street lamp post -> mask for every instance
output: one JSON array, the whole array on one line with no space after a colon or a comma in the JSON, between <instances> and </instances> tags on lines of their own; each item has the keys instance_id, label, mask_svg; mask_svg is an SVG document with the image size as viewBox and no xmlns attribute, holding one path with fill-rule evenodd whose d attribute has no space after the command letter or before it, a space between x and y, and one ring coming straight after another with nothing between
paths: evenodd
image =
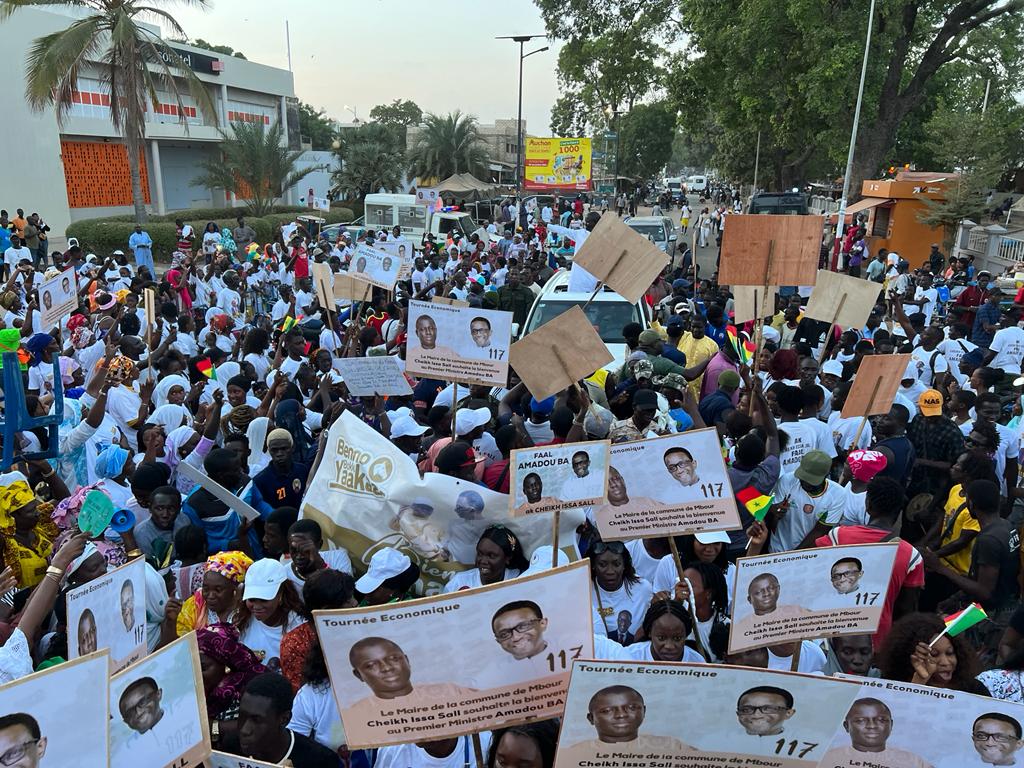
<instances>
[{"instance_id":1,"label":"street lamp post","mask_svg":"<svg viewBox=\"0 0 1024 768\"><path fill-rule=\"evenodd\" d=\"M615 156L613 186L613 196L617 196L617 190L620 167L619 165L620 147L620 141L618 125L618 117L622 112L609 105L605 109L606 116L608 117L609 124L614 134L615 140Z\"/></svg>"},{"instance_id":2,"label":"street lamp post","mask_svg":"<svg viewBox=\"0 0 1024 768\"><path fill-rule=\"evenodd\" d=\"M524 45L532 39L547 37L543 35L519 35L517 36L502 36L494 39L511 39L519 44L518 108L517 113L516 178L516 189L517 197L521 196L523 169L522 153L523 149L522 110L523 66L524 59L535 54L549 50L548 46L524 54Z\"/></svg>"}]
</instances>

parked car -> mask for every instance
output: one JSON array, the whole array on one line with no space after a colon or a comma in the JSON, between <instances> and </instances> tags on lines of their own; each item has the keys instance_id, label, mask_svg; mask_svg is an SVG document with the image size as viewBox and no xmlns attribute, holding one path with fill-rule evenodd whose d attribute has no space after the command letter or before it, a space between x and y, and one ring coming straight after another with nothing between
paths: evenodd
<instances>
[{"instance_id":1,"label":"parked car","mask_svg":"<svg viewBox=\"0 0 1024 768\"><path fill-rule=\"evenodd\" d=\"M750 214L771 214L794 215L805 215L809 213L806 194L798 193L783 192L781 193L759 193L751 198L746 212Z\"/></svg>"},{"instance_id":2,"label":"parked car","mask_svg":"<svg viewBox=\"0 0 1024 768\"><path fill-rule=\"evenodd\" d=\"M584 309L586 315L616 359L604 368L617 371L625 361L628 350L621 330L630 322L638 322L645 330L650 324L649 309L642 300L634 304L605 286ZM514 335L521 338L575 306L583 307L591 297L591 292L568 292L570 271L562 269L555 273L544 285L541 293L536 299L522 328L515 329Z\"/></svg>"},{"instance_id":3,"label":"parked car","mask_svg":"<svg viewBox=\"0 0 1024 768\"><path fill-rule=\"evenodd\" d=\"M649 239L671 259L675 256L677 236L673 221L669 217L659 216L639 216L627 219L624 223L629 227L643 236Z\"/></svg>"}]
</instances>

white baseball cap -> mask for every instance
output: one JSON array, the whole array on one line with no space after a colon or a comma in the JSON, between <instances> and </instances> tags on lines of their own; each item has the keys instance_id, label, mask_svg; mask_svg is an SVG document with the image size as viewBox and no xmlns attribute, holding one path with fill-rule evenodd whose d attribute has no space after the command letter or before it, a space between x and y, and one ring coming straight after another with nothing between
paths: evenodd
<instances>
[{"instance_id":1,"label":"white baseball cap","mask_svg":"<svg viewBox=\"0 0 1024 768\"><path fill-rule=\"evenodd\" d=\"M419 424L411 417L406 415L398 417L391 422L390 437L392 439L409 436L420 436L429 430L429 428Z\"/></svg>"},{"instance_id":2,"label":"white baseball cap","mask_svg":"<svg viewBox=\"0 0 1024 768\"><path fill-rule=\"evenodd\" d=\"M825 362L819 371L823 374L827 374L841 377L843 374L843 365L837 360L832 359Z\"/></svg>"},{"instance_id":3,"label":"white baseball cap","mask_svg":"<svg viewBox=\"0 0 1024 768\"><path fill-rule=\"evenodd\" d=\"M528 569L520 575L535 574L551 569L552 555L552 546L548 545L543 545L536 548L531 556ZM559 548L557 555L557 566L567 565L570 562L568 556Z\"/></svg>"},{"instance_id":4,"label":"white baseball cap","mask_svg":"<svg viewBox=\"0 0 1024 768\"><path fill-rule=\"evenodd\" d=\"M462 436L467 434L475 429L488 423L492 417L491 410L485 406L475 409L461 409L457 411L455 419L455 429L457 436Z\"/></svg>"},{"instance_id":5,"label":"white baseball cap","mask_svg":"<svg viewBox=\"0 0 1024 768\"><path fill-rule=\"evenodd\" d=\"M363 595L369 594L379 587L386 580L402 574L409 569L411 562L408 556L394 549L386 548L377 551L371 558L367 572L355 582L355 587Z\"/></svg>"},{"instance_id":6,"label":"white baseball cap","mask_svg":"<svg viewBox=\"0 0 1024 768\"><path fill-rule=\"evenodd\" d=\"M695 534L695 538L700 544L707 545L715 543L730 544L730 539L728 535L725 531L716 531L714 532L700 532Z\"/></svg>"},{"instance_id":7,"label":"white baseball cap","mask_svg":"<svg viewBox=\"0 0 1024 768\"><path fill-rule=\"evenodd\" d=\"M287 567L279 561L269 558L264 558L253 563L246 572L244 581L243 600L253 599L266 600L271 600L277 595L280 587L288 578Z\"/></svg>"}]
</instances>

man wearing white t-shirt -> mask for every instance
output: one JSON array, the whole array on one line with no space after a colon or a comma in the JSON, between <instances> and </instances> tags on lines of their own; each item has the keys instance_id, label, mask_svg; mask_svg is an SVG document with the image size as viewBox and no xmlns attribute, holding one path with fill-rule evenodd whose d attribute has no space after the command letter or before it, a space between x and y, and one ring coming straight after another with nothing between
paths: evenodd
<instances>
[{"instance_id":1,"label":"man wearing white t-shirt","mask_svg":"<svg viewBox=\"0 0 1024 768\"><path fill-rule=\"evenodd\" d=\"M1024 358L1024 329L1018 327L1019 314L1016 310L1012 310L1003 316L1000 329L995 333L983 360L985 365L1004 371L1004 381L1016 379L1021 373L1021 365Z\"/></svg>"},{"instance_id":2,"label":"man wearing white t-shirt","mask_svg":"<svg viewBox=\"0 0 1024 768\"><path fill-rule=\"evenodd\" d=\"M795 470L806 453L813 450L821 451L833 458L838 455L829 426L815 418L802 419L798 417L804 406L806 395L797 387L786 386L777 393L777 404L782 418L778 425L779 429L786 432L789 439L786 448L780 456L783 473Z\"/></svg>"},{"instance_id":3,"label":"man wearing white t-shirt","mask_svg":"<svg viewBox=\"0 0 1024 768\"><path fill-rule=\"evenodd\" d=\"M911 353L912 361L918 363L919 381L927 388L936 388L941 389L949 370L949 365L945 356L938 347L943 339L942 330L933 326L926 326L920 335L920 346L916 346Z\"/></svg>"},{"instance_id":4,"label":"man wearing white t-shirt","mask_svg":"<svg viewBox=\"0 0 1024 768\"><path fill-rule=\"evenodd\" d=\"M18 265L23 259L32 262L32 255L30 249L24 246L20 238L15 235L11 235L11 245L4 253L3 261L5 274L5 277L11 277L15 272Z\"/></svg>"},{"instance_id":5,"label":"man wearing white t-shirt","mask_svg":"<svg viewBox=\"0 0 1024 768\"><path fill-rule=\"evenodd\" d=\"M964 355L979 347L967 339L971 329L964 323L955 323L949 327L949 337L940 343L938 347L946 359L950 375L962 386L967 381L967 376L959 371L959 365Z\"/></svg>"},{"instance_id":6,"label":"man wearing white t-shirt","mask_svg":"<svg viewBox=\"0 0 1024 768\"><path fill-rule=\"evenodd\" d=\"M815 539L828 533L829 529L840 524L847 506L847 490L827 477L831 469L831 457L823 452L815 450L804 455L796 469L781 476L774 494L780 505L776 514L779 518L770 540L770 551L774 553L812 546Z\"/></svg>"},{"instance_id":7,"label":"man wearing white t-shirt","mask_svg":"<svg viewBox=\"0 0 1024 768\"><path fill-rule=\"evenodd\" d=\"M932 276L926 273L920 276L915 290L913 299L905 299L903 303L905 311L908 306L912 306L913 311L924 313L926 326L930 325L932 315L938 299L938 291L932 285Z\"/></svg>"}]
</instances>

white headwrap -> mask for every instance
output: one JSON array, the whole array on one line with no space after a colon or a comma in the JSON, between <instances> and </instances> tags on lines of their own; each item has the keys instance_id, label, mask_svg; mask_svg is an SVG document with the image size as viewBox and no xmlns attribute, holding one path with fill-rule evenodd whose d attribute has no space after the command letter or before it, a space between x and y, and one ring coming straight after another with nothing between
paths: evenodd
<instances>
[{"instance_id":1,"label":"white headwrap","mask_svg":"<svg viewBox=\"0 0 1024 768\"><path fill-rule=\"evenodd\" d=\"M254 476L268 465L270 461L270 457L266 450L266 439L270 421L268 417L256 417L249 425L246 433L249 444L250 453L249 460L249 477Z\"/></svg>"},{"instance_id":2,"label":"white headwrap","mask_svg":"<svg viewBox=\"0 0 1024 768\"><path fill-rule=\"evenodd\" d=\"M177 386L181 386L187 395L190 389L190 384L188 380L185 376L178 374L173 374L160 379L154 389L154 403L157 409L168 403L168 395L171 389Z\"/></svg>"}]
</instances>

